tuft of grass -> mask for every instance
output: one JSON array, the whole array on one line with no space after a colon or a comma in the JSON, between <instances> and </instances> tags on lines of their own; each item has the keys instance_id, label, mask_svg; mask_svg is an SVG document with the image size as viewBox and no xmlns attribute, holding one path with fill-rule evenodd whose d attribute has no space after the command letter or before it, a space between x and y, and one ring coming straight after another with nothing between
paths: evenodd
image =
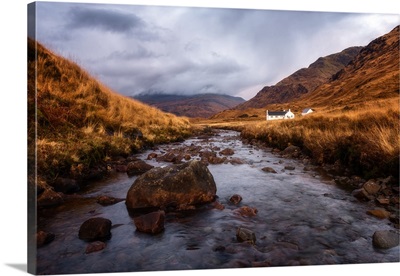
<instances>
[{"instance_id":1,"label":"tuft of grass","mask_svg":"<svg viewBox=\"0 0 400 276\"><path fill-rule=\"evenodd\" d=\"M36 170L39 176L47 180L51 180L60 175L68 176L73 175L78 171L87 171L113 156L127 156L147 146L180 140L190 135L192 131L191 124L187 119L163 112L157 109L116 93L92 77L75 63L69 60L56 55L35 41L28 39L28 160L31 174Z\"/></svg>"}]
</instances>

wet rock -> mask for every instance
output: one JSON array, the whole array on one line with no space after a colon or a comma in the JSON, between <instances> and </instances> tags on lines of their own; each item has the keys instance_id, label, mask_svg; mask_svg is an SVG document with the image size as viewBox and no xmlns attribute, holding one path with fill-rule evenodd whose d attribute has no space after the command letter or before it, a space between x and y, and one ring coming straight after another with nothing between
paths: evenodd
<instances>
[{"instance_id":1,"label":"wet rock","mask_svg":"<svg viewBox=\"0 0 400 276\"><path fill-rule=\"evenodd\" d=\"M366 213L369 215L371 215L378 218L383 219L389 218L389 217L391 213L383 209L374 209L372 210L368 210Z\"/></svg>"},{"instance_id":2,"label":"wet rock","mask_svg":"<svg viewBox=\"0 0 400 276\"><path fill-rule=\"evenodd\" d=\"M217 201L216 201L212 203L213 208L214 208L218 210L224 210L225 208L225 206L219 202Z\"/></svg>"},{"instance_id":3,"label":"wet rock","mask_svg":"<svg viewBox=\"0 0 400 276\"><path fill-rule=\"evenodd\" d=\"M388 249L399 245L399 233L395 231L391 230L382 230L380 231L376 231L373 235L373 245L378 248L383 249Z\"/></svg>"},{"instance_id":4,"label":"wet rock","mask_svg":"<svg viewBox=\"0 0 400 276\"><path fill-rule=\"evenodd\" d=\"M154 166L148 164L141 160L137 160L139 161L135 161L128 163L127 168L127 174L130 176L140 175L148 171L154 167Z\"/></svg>"},{"instance_id":5,"label":"wet rock","mask_svg":"<svg viewBox=\"0 0 400 276\"><path fill-rule=\"evenodd\" d=\"M127 165L116 165L116 166L115 168L117 172L119 172L126 173L127 171Z\"/></svg>"},{"instance_id":6,"label":"wet rock","mask_svg":"<svg viewBox=\"0 0 400 276\"><path fill-rule=\"evenodd\" d=\"M52 185L55 191L57 192L61 192L66 194L68 193L72 193L76 192L80 190L80 187L74 179L62 178L57 178L55 182Z\"/></svg>"},{"instance_id":7,"label":"wet rock","mask_svg":"<svg viewBox=\"0 0 400 276\"><path fill-rule=\"evenodd\" d=\"M97 217L96 218L92 218L85 221L81 226L79 230L79 238L83 240L90 241L101 240L99 241L107 240L111 238L111 232L110 232L112 224L110 220L105 218Z\"/></svg>"},{"instance_id":8,"label":"wet rock","mask_svg":"<svg viewBox=\"0 0 400 276\"><path fill-rule=\"evenodd\" d=\"M236 205L240 203L242 201L242 197L240 195L236 194L235 194L231 196L229 200L230 202Z\"/></svg>"},{"instance_id":9,"label":"wet rock","mask_svg":"<svg viewBox=\"0 0 400 276\"><path fill-rule=\"evenodd\" d=\"M364 188L360 188L360 189L353 190L352 193L353 196L361 201L370 201L372 198Z\"/></svg>"},{"instance_id":10,"label":"wet rock","mask_svg":"<svg viewBox=\"0 0 400 276\"><path fill-rule=\"evenodd\" d=\"M167 153L163 155L156 158L157 161L160 162L168 162L170 163L177 162L177 156L172 152L167 152Z\"/></svg>"},{"instance_id":11,"label":"wet rock","mask_svg":"<svg viewBox=\"0 0 400 276\"><path fill-rule=\"evenodd\" d=\"M265 167L261 169L263 170L262 171L269 173L277 173L276 170L272 169L274 168L269 167Z\"/></svg>"},{"instance_id":12,"label":"wet rock","mask_svg":"<svg viewBox=\"0 0 400 276\"><path fill-rule=\"evenodd\" d=\"M147 159L147 160L151 160L158 157L158 154L153 152L153 153L148 154Z\"/></svg>"},{"instance_id":13,"label":"wet rock","mask_svg":"<svg viewBox=\"0 0 400 276\"><path fill-rule=\"evenodd\" d=\"M163 211L155 211L157 212L153 212L143 215L134 218L134 222L136 227L138 231L146 233L155 234L162 232L164 230L165 212Z\"/></svg>"},{"instance_id":14,"label":"wet rock","mask_svg":"<svg viewBox=\"0 0 400 276\"><path fill-rule=\"evenodd\" d=\"M155 168L138 177L128 191L126 199L126 204L128 209L135 209L156 207L163 208L170 206L172 202L175 206L186 205L193 205L211 202L216 198L216 185L212 175L206 166L199 161L194 160L189 162L177 165L173 165L161 168Z\"/></svg>"},{"instance_id":15,"label":"wet rock","mask_svg":"<svg viewBox=\"0 0 400 276\"><path fill-rule=\"evenodd\" d=\"M189 161L191 159L191 155L189 154L185 154L183 158L185 159L183 160Z\"/></svg>"},{"instance_id":16,"label":"wet rock","mask_svg":"<svg viewBox=\"0 0 400 276\"><path fill-rule=\"evenodd\" d=\"M258 211L256 208L253 208L248 206L244 206L234 210L234 213L238 214L244 217L252 217L257 215Z\"/></svg>"},{"instance_id":17,"label":"wet rock","mask_svg":"<svg viewBox=\"0 0 400 276\"><path fill-rule=\"evenodd\" d=\"M241 160L240 158L234 157L228 160L230 161L227 161L233 165L238 165L245 164L245 161Z\"/></svg>"},{"instance_id":18,"label":"wet rock","mask_svg":"<svg viewBox=\"0 0 400 276\"><path fill-rule=\"evenodd\" d=\"M223 158L218 157L210 156L207 161L208 161L209 164L220 164L225 163L223 162L227 159L225 157Z\"/></svg>"},{"instance_id":19,"label":"wet rock","mask_svg":"<svg viewBox=\"0 0 400 276\"><path fill-rule=\"evenodd\" d=\"M378 196L380 197L376 198L376 200L379 204L384 205L389 205L390 203L390 199L386 197L382 196Z\"/></svg>"},{"instance_id":20,"label":"wet rock","mask_svg":"<svg viewBox=\"0 0 400 276\"><path fill-rule=\"evenodd\" d=\"M201 159L205 159L207 160L211 157L216 157L216 153L211 151L206 150L204 151L199 152L199 157L201 157Z\"/></svg>"},{"instance_id":21,"label":"wet rock","mask_svg":"<svg viewBox=\"0 0 400 276\"><path fill-rule=\"evenodd\" d=\"M64 201L63 196L59 193L55 192L52 188L47 188L41 193L37 200L37 203L38 207L50 207L57 206L63 203Z\"/></svg>"},{"instance_id":22,"label":"wet rock","mask_svg":"<svg viewBox=\"0 0 400 276\"><path fill-rule=\"evenodd\" d=\"M102 195L104 196L99 196L97 199L97 203L103 206L105 206L112 205L125 200L126 199L120 199L112 197L106 196Z\"/></svg>"},{"instance_id":23,"label":"wet rock","mask_svg":"<svg viewBox=\"0 0 400 276\"><path fill-rule=\"evenodd\" d=\"M288 165L283 168L286 170L295 170L295 167L293 166Z\"/></svg>"},{"instance_id":24,"label":"wet rock","mask_svg":"<svg viewBox=\"0 0 400 276\"><path fill-rule=\"evenodd\" d=\"M248 229L247 228L239 227L236 232L236 237L239 242L247 242L251 244L255 244L256 242L256 237L255 233Z\"/></svg>"},{"instance_id":25,"label":"wet rock","mask_svg":"<svg viewBox=\"0 0 400 276\"><path fill-rule=\"evenodd\" d=\"M232 155L234 154L234 150L230 148L227 148L221 151L220 152L221 155Z\"/></svg>"},{"instance_id":26,"label":"wet rock","mask_svg":"<svg viewBox=\"0 0 400 276\"><path fill-rule=\"evenodd\" d=\"M224 252L226 250L225 246L219 245L218 246L214 246L212 250L215 252Z\"/></svg>"},{"instance_id":27,"label":"wet rock","mask_svg":"<svg viewBox=\"0 0 400 276\"><path fill-rule=\"evenodd\" d=\"M49 233L42 231L38 231L36 235L36 237L37 247L41 247L52 242L55 238L55 234L51 233Z\"/></svg>"},{"instance_id":28,"label":"wet rock","mask_svg":"<svg viewBox=\"0 0 400 276\"><path fill-rule=\"evenodd\" d=\"M299 147L292 145L290 145L281 152L284 156L295 158L299 157L301 153L301 149Z\"/></svg>"},{"instance_id":29,"label":"wet rock","mask_svg":"<svg viewBox=\"0 0 400 276\"><path fill-rule=\"evenodd\" d=\"M376 195L379 191L381 188L380 184L375 180L372 179L368 181L363 185L364 190L369 194L372 195Z\"/></svg>"},{"instance_id":30,"label":"wet rock","mask_svg":"<svg viewBox=\"0 0 400 276\"><path fill-rule=\"evenodd\" d=\"M97 252L103 250L106 246L106 244L104 242L100 241L96 241L87 245L85 252L87 254L94 253L92 252Z\"/></svg>"}]
</instances>

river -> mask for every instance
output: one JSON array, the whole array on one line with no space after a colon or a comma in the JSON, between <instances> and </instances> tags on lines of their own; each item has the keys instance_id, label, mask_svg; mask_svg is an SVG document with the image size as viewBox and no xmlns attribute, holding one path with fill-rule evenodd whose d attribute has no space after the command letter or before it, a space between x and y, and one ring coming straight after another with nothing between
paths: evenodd
<instances>
[{"instance_id":1,"label":"river","mask_svg":"<svg viewBox=\"0 0 400 276\"><path fill-rule=\"evenodd\" d=\"M262 266L278 266L399 262L399 246L385 251L376 249L372 246L372 236L375 231L392 229L387 220L381 220L366 214L367 205L356 200L346 191L335 185L333 181L312 170L304 170L304 164L298 160L284 159L267 151L241 142L237 132L220 130L219 134L208 139L191 139L178 144L160 146L157 153L166 152L173 148L182 148L192 145L200 145L203 149L220 148L231 148L236 153L229 157L243 160L244 164L220 164L208 166L216 182L218 199L226 209L206 209L182 215L167 215L164 232L155 236L137 232L133 220L129 215L124 202L109 206L101 206L93 199L101 194L123 199L135 179L123 173L116 173L110 178L90 185L79 193L84 199L72 200L50 212L44 213L38 223L39 228L57 235L53 242L39 249L37 256L38 274L54 274L146 271L245 267ZM79 226L90 217L105 217L112 221L112 238L106 242L106 248L99 252L85 254L86 243L78 238ZM257 241L254 245L237 242L236 231L238 227L248 228L255 233ZM255 217L242 217L232 210L245 205L258 209ZM240 194L243 199L238 207L230 203L229 198L234 194ZM278 173L266 173L260 169L269 166ZM169 165L153 160L147 162L155 166ZM152 150L138 156L144 160ZM294 170L285 170L284 166L293 166Z\"/></svg>"}]
</instances>

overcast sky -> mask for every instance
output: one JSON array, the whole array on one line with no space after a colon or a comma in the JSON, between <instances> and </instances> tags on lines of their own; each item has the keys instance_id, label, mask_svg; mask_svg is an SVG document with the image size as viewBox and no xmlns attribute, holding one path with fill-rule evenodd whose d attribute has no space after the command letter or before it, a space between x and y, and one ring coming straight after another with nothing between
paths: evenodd
<instances>
[{"instance_id":1,"label":"overcast sky","mask_svg":"<svg viewBox=\"0 0 400 276\"><path fill-rule=\"evenodd\" d=\"M373 39L390 31L399 23L399 15L379 14L259 10L245 9L168 7L148 6L37 2L36 23L36 39L55 52L76 62L94 76L117 92L126 95L133 95L143 92L177 93L182 94L211 93L223 93L250 99L265 85L272 85L301 68L306 67L319 57L338 52L350 46L365 46Z\"/></svg>"}]
</instances>

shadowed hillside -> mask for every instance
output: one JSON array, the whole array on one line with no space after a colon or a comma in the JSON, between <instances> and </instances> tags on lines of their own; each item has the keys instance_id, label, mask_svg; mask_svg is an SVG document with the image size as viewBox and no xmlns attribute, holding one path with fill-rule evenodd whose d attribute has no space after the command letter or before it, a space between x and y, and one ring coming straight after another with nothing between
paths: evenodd
<instances>
[{"instance_id":1,"label":"shadowed hillside","mask_svg":"<svg viewBox=\"0 0 400 276\"><path fill-rule=\"evenodd\" d=\"M115 156L126 156L148 145L179 140L188 135L191 131L189 121L164 112L113 92L88 74L76 64L51 52L35 41L28 39L28 126L29 166L35 166L35 144L37 148L37 166L38 174L50 179L65 175L71 175L79 177L89 174L98 164Z\"/></svg>"},{"instance_id":2,"label":"shadowed hillside","mask_svg":"<svg viewBox=\"0 0 400 276\"><path fill-rule=\"evenodd\" d=\"M141 94L134 97L134 98L145 103L156 107L166 112L169 112L179 116L207 118L226 109L232 108L245 101L244 99L227 95L215 94L199 94L188 96L184 95L162 94Z\"/></svg>"},{"instance_id":3,"label":"shadowed hillside","mask_svg":"<svg viewBox=\"0 0 400 276\"><path fill-rule=\"evenodd\" d=\"M264 87L256 96L235 108L242 110L250 108L261 108L271 104L276 104L287 103L297 99L303 95L312 92L315 88L329 80L331 76L346 66L359 52L362 47L352 47L342 51L342 52L319 58L307 68L302 68L279 82L276 85Z\"/></svg>"},{"instance_id":4,"label":"shadowed hillside","mask_svg":"<svg viewBox=\"0 0 400 276\"><path fill-rule=\"evenodd\" d=\"M300 102L309 102L314 106L331 107L357 105L367 102L390 98L399 97L399 80L400 76L399 71L399 25L389 33L374 40L361 50L359 54L353 59L349 65L332 76L330 80L316 89L316 90L309 94L304 96Z\"/></svg>"}]
</instances>

